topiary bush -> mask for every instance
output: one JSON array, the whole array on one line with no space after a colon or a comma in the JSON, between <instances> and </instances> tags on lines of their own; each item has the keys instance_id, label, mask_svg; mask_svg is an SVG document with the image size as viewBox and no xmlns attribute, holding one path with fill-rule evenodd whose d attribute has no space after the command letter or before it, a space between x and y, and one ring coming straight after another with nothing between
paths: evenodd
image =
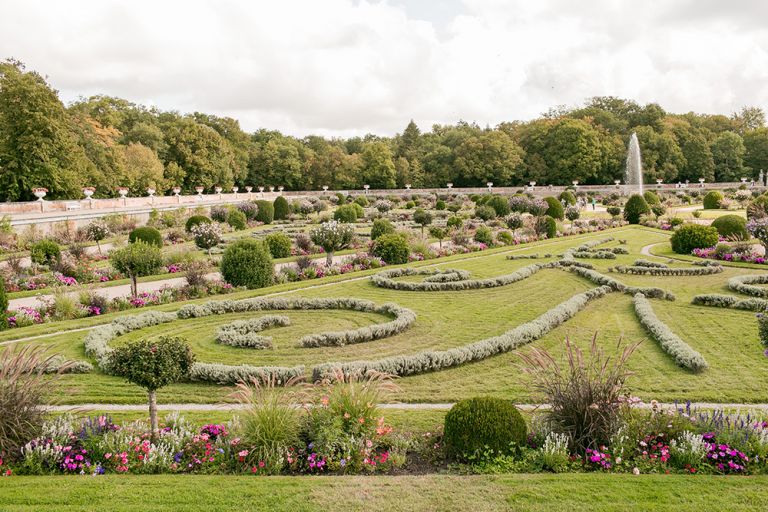
<instances>
[{"instance_id":1,"label":"topiary bush","mask_svg":"<svg viewBox=\"0 0 768 512\"><path fill-rule=\"evenodd\" d=\"M479 218L484 221L487 221L496 218L496 211L491 206L484 205L478 206L475 210L475 217Z\"/></svg>"},{"instance_id":2,"label":"topiary bush","mask_svg":"<svg viewBox=\"0 0 768 512\"><path fill-rule=\"evenodd\" d=\"M435 205L435 209L441 211L446 209L446 205L445 201L441 200L437 200Z\"/></svg>"},{"instance_id":3,"label":"topiary bush","mask_svg":"<svg viewBox=\"0 0 768 512\"><path fill-rule=\"evenodd\" d=\"M285 233L273 233L264 238L270 253L273 258L285 258L290 256L292 243L290 238Z\"/></svg>"},{"instance_id":4,"label":"topiary bush","mask_svg":"<svg viewBox=\"0 0 768 512\"><path fill-rule=\"evenodd\" d=\"M357 209L353 205L355 203L339 206L334 212L334 220L345 223L353 223L357 221L358 217L358 213Z\"/></svg>"},{"instance_id":5,"label":"topiary bush","mask_svg":"<svg viewBox=\"0 0 768 512\"><path fill-rule=\"evenodd\" d=\"M719 217L712 222L711 227L714 227L722 237L726 238L742 240L746 240L750 237L746 227L746 220L738 215L732 214Z\"/></svg>"},{"instance_id":6,"label":"topiary bush","mask_svg":"<svg viewBox=\"0 0 768 512\"><path fill-rule=\"evenodd\" d=\"M479 226L474 235L474 239L476 242L485 244L487 246L493 246L493 234L490 228L486 226Z\"/></svg>"},{"instance_id":7,"label":"topiary bush","mask_svg":"<svg viewBox=\"0 0 768 512\"><path fill-rule=\"evenodd\" d=\"M394 265L407 263L410 252L407 239L403 235L395 233L385 234L377 238L373 246L372 252L376 256L380 258L388 264Z\"/></svg>"},{"instance_id":8,"label":"topiary bush","mask_svg":"<svg viewBox=\"0 0 768 512\"><path fill-rule=\"evenodd\" d=\"M133 230L129 233L129 243L134 243L139 240L147 244L156 246L157 247L162 247L163 243L162 236L158 230L152 227L144 226L145 227L140 227Z\"/></svg>"},{"instance_id":9,"label":"topiary bush","mask_svg":"<svg viewBox=\"0 0 768 512\"><path fill-rule=\"evenodd\" d=\"M556 219L560 220L564 220L564 210L563 206L557 198L550 196L544 198L548 206L545 214Z\"/></svg>"},{"instance_id":10,"label":"topiary bush","mask_svg":"<svg viewBox=\"0 0 768 512\"><path fill-rule=\"evenodd\" d=\"M221 260L220 271L225 281L235 286L244 286L250 289L260 288L271 285L273 281L273 263L269 250L264 243L251 239L240 239L227 247Z\"/></svg>"},{"instance_id":11,"label":"topiary bush","mask_svg":"<svg viewBox=\"0 0 768 512\"><path fill-rule=\"evenodd\" d=\"M643 196L649 206L652 205L656 205L660 204L660 200L658 196L654 191L648 190L643 193Z\"/></svg>"},{"instance_id":12,"label":"topiary bush","mask_svg":"<svg viewBox=\"0 0 768 512\"><path fill-rule=\"evenodd\" d=\"M243 230L247 228L247 218L245 214L238 209L232 208L228 213L227 218L227 222L233 229L238 230Z\"/></svg>"},{"instance_id":13,"label":"topiary bush","mask_svg":"<svg viewBox=\"0 0 768 512\"><path fill-rule=\"evenodd\" d=\"M567 205L575 205L576 203L576 197L573 193L573 192L569 190L564 190L558 197L558 198L561 202L565 201Z\"/></svg>"},{"instance_id":14,"label":"topiary bush","mask_svg":"<svg viewBox=\"0 0 768 512\"><path fill-rule=\"evenodd\" d=\"M639 224L641 216L650 214L650 208L644 197L638 194L633 194L627 201L624 208L624 219L631 224Z\"/></svg>"},{"instance_id":15,"label":"topiary bush","mask_svg":"<svg viewBox=\"0 0 768 512\"><path fill-rule=\"evenodd\" d=\"M381 236L386 234L390 234L395 232L395 227L389 220L385 219L374 219L371 231L371 240L376 240Z\"/></svg>"},{"instance_id":16,"label":"topiary bush","mask_svg":"<svg viewBox=\"0 0 768 512\"><path fill-rule=\"evenodd\" d=\"M462 461L467 461L479 455L504 455L514 452L518 446L523 446L527 439L527 427L523 417L511 401L492 397L476 397L457 402L446 415L444 425L444 444L449 457Z\"/></svg>"},{"instance_id":17,"label":"topiary bush","mask_svg":"<svg viewBox=\"0 0 768 512\"><path fill-rule=\"evenodd\" d=\"M278 196L274 201L273 206L274 220L286 220L291 213L291 208L287 200L282 196Z\"/></svg>"},{"instance_id":18,"label":"topiary bush","mask_svg":"<svg viewBox=\"0 0 768 512\"><path fill-rule=\"evenodd\" d=\"M51 265L57 262L61 257L61 251L59 246L55 241L46 239L33 243L30 247L30 257L32 262L39 265Z\"/></svg>"},{"instance_id":19,"label":"topiary bush","mask_svg":"<svg viewBox=\"0 0 768 512\"><path fill-rule=\"evenodd\" d=\"M368 206L369 202L365 196L358 196L354 199L353 203L358 205L364 208Z\"/></svg>"},{"instance_id":20,"label":"topiary bush","mask_svg":"<svg viewBox=\"0 0 768 512\"><path fill-rule=\"evenodd\" d=\"M417 208L413 215L413 221L421 226L422 238L424 234L424 227L432 223L432 215L427 211L421 208Z\"/></svg>"},{"instance_id":21,"label":"topiary bush","mask_svg":"<svg viewBox=\"0 0 768 512\"><path fill-rule=\"evenodd\" d=\"M486 201L485 205L491 207L495 210L496 216L503 217L509 214L511 212L508 200L504 197L499 195L493 195Z\"/></svg>"},{"instance_id":22,"label":"topiary bush","mask_svg":"<svg viewBox=\"0 0 768 512\"><path fill-rule=\"evenodd\" d=\"M721 192L713 190L708 192L703 199L703 205L704 209L719 209L724 198L723 194Z\"/></svg>"},{"instance_id":23,"label":"topiary bush","mask_svg":"<svg viewBox=\"0 0 768 512\"><path fill-rule=\"evenodd\" d=\"M715 246L719 240L718 232L716 228L709 226L704 226L696 224L688 224L680 227L672 236L670 240L673 251L679 254L690 254L695 248L705 248Z\"/></svg>"},{"instance_id":24,"label":"topiary bush","mask_svg":"<svg viewBox=\"0 0 768 512\"><path fill-rule=\"evenodd\" d=\"M185 226L185 230L191 233L193 227L204 223L210 223L213 221L206 216L202 215L193 215L186 220Z\"/></svg>"},{"instance_id":25,"label":"topiary bush","mask_svg":"<svg viewBox=\"0 0 768 512\"><path fill-rule=\"evenodd\" d=\"M540 234L546 235L548 239L556 238L557 232L557 222L553 217L546 215L547 216L538 217L536 223L536 232Z\"/></svg>"},{"instance_id":26,"label":"topiary bush","mask_svg":"<svg viewBox=\"0 0 768 512\"><path fill-rule=\"evenodd\" d=\"M607 213L613 217L618 217L622 212L621 208L617 206L610 206L606 208Z\"/></svg>"},{"instance_id":27,"label":"topiary bush","mask_svg":"<svg viewBox=\"0 0 768 512\"><path fill-rule=\"evenodd\" d=\"M145 243L142 239L137 239L136 241L122 248L110 251L110 262L113 268L119 272L128 276L131 280L132 295L137 296L137 281L138 277L150 275L156 272L162 266L163 262L161 249L156 245Z\"/></svg>"},{"instance_id":28,"label":"topiary bush","mask_svg":"<svg viewBox=\"0 0 768 512\"><path fill-rule=\"evenodd\" d=\"M463 225L463 221L460 217L456 216L452 216L447 220L446 225L449 229L460 229Z\"/></svg>"},{"instance_id":29,"label":"topiary bush","mask_svg":"<svg viewBox=\"0 0 768 512\"><path fill-rule=\"evenodd\" d=\"M266 200L257 200L256 203L258 210L254 218L256 221L261 222L265 224L271 224L274 219L274 207L272 203Z\"/></svg>"}]
</instances>

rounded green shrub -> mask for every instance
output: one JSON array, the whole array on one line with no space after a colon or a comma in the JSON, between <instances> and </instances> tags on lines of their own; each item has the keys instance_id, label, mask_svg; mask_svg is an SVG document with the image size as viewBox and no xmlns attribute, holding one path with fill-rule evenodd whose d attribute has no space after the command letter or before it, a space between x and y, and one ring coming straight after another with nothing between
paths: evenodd
<instances>
[{"instance_id":1,"label":"rounded green shrub","mask_svg":"<svg viewBox=\"0 0 768 512\"><path fill-rule=\"evenodd\" d=\"M243 230L247 228L247 218L245 214L238 209L232 208L228 213L227 218L227 222L233 229L238 230Z\"/></svg>"},{"instance_id":2,"label":"rounded green shrub","mask_svg":"<svg viewBox=\"0 0 768 512\"><path fill-rule=\"evenodd\" d=\"M495 210L496 216L503 217L510 213L510 207L508 201L505 197L498 195L494 195L489 197L485 204L486 206L490 206Z\"/></svg>"},{"instance_id":3,"label":"rounded green shrub","mask_svg":"<svg viewBox=\"0 0 768 512\"><path fill-rule=\"evenodd\" d=\"M718 232L716 228L709 226L704 226L696 224L687 224L680 227L672 236L670 240L673 251L679 254L690 254L695 248L706 248L715 246L719 240Z\"/></svg>"},{"instance_id":4,"label":"rounded green shrub","mask_svg":"<svg viewBox=\"0 0 768 512\"><path fill-rule=\"evenodd\" d=\"M475 217L479 218L484 221L490 220L496 218L496 211L491 206L485 205L480 205L475 210Z\"/></svg>"},{"instance_id":5,"label":"rounded green shrub","mask_svg":"<svg viewBox=\"0 0 768 512\"><path fill-rule=\"evenodd\" d=\"M474 239L476 242L485 244L487 246L493 245L493 234L490 228L486 226L479 226L474 235Z\"/></svg>"},{"instance_id":6,"label":"rounded green shrub","mask_svg":"<svg viewBox=\"0 0 768 512\"><path fill-rule=\"evenodd\" d=\"M147 226L139 227L133 230L129 234L129 243L134 243L138 240L140 240L147 244L162 247L163 243L161 234L157 229Z\"/></svg>"},{"instance_id":7,"label":"rounded green shrub","mask_svg":"<svg viewBox=\"0 0 768 512\"><path fill-rule=\"evenodd\" d=\"M658 196L654 191L648 190L643 193L644 200L645 199L647 204L650 205L656 205L660 204L660 200Z\"/></svg>"},{"instance_id":8,"label":"rounded green shrub","mask_svg":"<svg viewBox=\"0 0 768 512\"><path fill-rule=\"evenodd\" d=\"M548 215L538 217L536 224L536 231L540 234L545 234L548 239L554 239L557 235L557 221L552 217Z\"/></svg>"},{"instance_id":9,"label":"rounded green shrub","mask_svg":"<svg viewBox=\"0 0 768 512\"><path fill-rule=\"evenodd\" d=\"M437 200L435 205L435 209L440 211L446 209L446 205L445 201L441 200Z\"/></svg>"},{"instance_id":10,"label":"rounded green shrub","mask_svg":"<svg viewBox=\"0 0 768 512\"><path fill-rule=\"evenodd\" d=\"M447 220L446 224L449 229L460 229L463 225L463 221L460 217L456 216L452 216Z\"/></svg>"},{"instance_id":11,"label":"rounded green shrub","mask_svg":"<svg viewBox=\"0 0 768 512\"><path fill-rule=\"evenodd\" d=\"M409 255L409 248L407 239L403 235L395 233L385 234L377 238L373 246L372 252L376 256L380 258L388 264L394 265L407 263Z\"/></svg>"},{"instance_id":12,"label":"rounded green shrub","mask_svg":"<svg viewBox=\"0 0 768 512\"><path fill-rule=\"evenodd\" d=\"M264 238L269 249L270 253L273 258L285 258L290 256L292 244L291 240L285 233L273 233Z\"/></svg>"},{"instance_id":13,"label":"rounded green shrub","mask_svg":"<svg viewBox=\"0 0 768 512\"><path fill-rule=\"evenodd\" d=\"M371 239L374 240L378 239L381 235L390 234L395 232L395 227L389 220L380 218L373 221L371 232Z\"/></svg>"},{"instance_id":14,"label":"rounded green shrub","mask_svg":"<svg viewBox=\"0 0 768 512\"><path fill-rule=\"evenodd\" d=\"M363 208L368 207L369 203L368 199L364 196L357 196L354 200L354 204L356 204Z\"/></svg>"},{"instance_id":15,"label":"rounded green shrub","mask_svg":"<svg viewBox=\"0 0 768 512\"><path fill-rule=\"evenodd\" d=\"M274 219L274 205L270 201L264 200L257 200L256 203L258 210L255 216L255 220L264 224L271 224Z\"/></svg>"},{"instance_id":16,"label":"rounded green shrub","mask_svg":"<svg viewBox=\"0 0 768 512\"><path fill-rule=\"evenodd\" d=\"M738 215L732 214L719 217L712 222L711 226L718 230L719 235L725 238L731 238L741 240L745 240L749 239L749 234L746 227L746 220Z\"/></svg>"},{"instance_id":17,"label":"rounded green shrub","mask_svg":"<svg viewBox=\"0 0 768 512\"><path fill-rule=\"evenodd\" d=\"M193 227L205 223L210 223L213 221L206 216L202 215L193 215L186 220L185 229L187 232L191 232Z\"/></svg>"},{"instance_id":18,"label":"rounded green shrub","mask_svg":"<svg viewBox=\"0 0 768 512\"><path fill-rule=\"evenodd\" d=\"M568 205L575 205L577 200L576 201L576 197L573 192L569 190L564 190L558 197L558 198L562 203L563 199Z\"/></svg>"},{"instance_id":19,"label":"rounded green shrub","mask_svg":"<svg viewBox=\"0 0 768 512\"><path fill-rule=\"evenodd\" d=\"M612 216L614 217L618 217L622 212L621 208L617 206L610 206L606 208L607 213Z\"/></svg>"},{"instance_id":20,"label":"rounded green shrub","mask_svg":"<svg viewBox=\"0 0 768 512\"><path fill-rule=\"evenodd\" d=\"M639 224L641 216L650 214L650 208L644 197L638 194L633 194L627 201L624 208L624 219L631 224Z\"/></svg>"},{"instance_id":21,"label":"rounded green shrub","mask_svg":"<svg viewBox=\"0 0 768 512\"><path fill-rule=\"evenodd\" d=\"M560 220L564 220L564 210L563 206L557 198L550 196L544 198L548 206L545 214L556 219Z\"/></svg>"},{"instance_id":22,"label":"rounded green shrub","mask_svg":"<svg viewBox=\"0 0 768 512\"><path fill-rule=\"evenodd\" d=\"M273 212L274 220L283 220L287 219L291 212L291 208L287 200L283 196L279 196L274 200L273 207Z\"/></svg>"},{"instance_id":23,"label":"rounded green shrub","mask_svg":"<svg viewBox=\"0 0 768 512\"><path fill-rule=\"evenodd\" d=\"M654 204L650 206L652 212L656 217L660 217L666 213L666 207L663 205L659 203L660 204Z\"/></svg>"},{"instance_id":24,"label":"rounded green shrub","mask_svg":"<svg viewBox=\"0 0 768 512\"><path fill-rule=\"evenodd\" d=\"M704 209L719 209L724 198L723 194L719 191L714 190L708 192L703 199L703 205Z\"/></svg>"},{"instance_id":25,"label":"rounded green shrub","mask_svg":"<svg viewBox=\"0 0 768 512\"><path fill-rule=\"evenodd\" d=\"M334 220L345 223L352 223L356 222L358 217L358 213L356 209L353 205L360 206L353 203L340 206L334 211Z\"/></svg>"},{"instance_id":26,"label":"rounded green shrub","mask_svg":"<svg viewBox=\"0 0 768 512\"><path fill-rule=\"evenodd\" d=\"M269 250L265 244L253 239L240 239L227 247L223 254L220 266L220 271L225 281L235 286L244 286L250 289L260 288L271 285L273 281L273 263Z\"/></svg>"},{"instance_id":27,"label":"rounded green shrub","mask_svg":"<svg viewBox=\"0 0 768 512\"><path fill-rule=\"evenodd\" d=\"M351 206L355 211L358 219L362 218L365 216L365 212L363 207L360 204L356 203L352 203Z\"/></svg>"},{"instance_id":28,"label":"rounded green shrub","mask_svg":"<svg viewBox=\"0 0 768 512\"><path fill-rule=\"evenodd\" d=\"M34 243L30 247L30 257L32 262L39 265L50 265L58 261L61 256L61 250L58 244L52 240L45 239Z\"/></svg>"},{"instance_id":29,"label":"rounded green shrub","mask_svg":"<svg viewBox=\"0 0 768 512\"><path fill-rule=\"evenodd\" d=\"M495 455L510 454L527 441L527 427L523 417L511 401L492 397L476 397L457 402L446 415L444 422L444 442L448 455L456 460L465 461L475 456L490 452Z\"/></svg>"},{"instance_id":30,"label":"rounded green shrub","mask_svg":"<svg viewBox=\"0 0 768 512\"><path fill-rule=\"evenodd\" d=\"M514 239L512 235L509 231L500 231L497 235L497 241L502 244L507 245L513 245L514 243Z\"/></svg>"},{"instance_id":31,"label":"rounded green shrub","mask_svg":"<svg viewBox=\"0 0 768 512\"><path fill-rule=\"evenodd\" d=\"M411 200L409 201L407 201L404 206L406 210L407 209L413 209L415 206L415 202Z\"/></svg>"}]
</instances>

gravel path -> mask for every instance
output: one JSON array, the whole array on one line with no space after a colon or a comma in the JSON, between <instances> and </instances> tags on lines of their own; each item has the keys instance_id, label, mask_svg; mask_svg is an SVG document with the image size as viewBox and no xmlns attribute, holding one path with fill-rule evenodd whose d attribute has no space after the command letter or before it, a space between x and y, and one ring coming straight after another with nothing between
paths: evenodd
<instances>
[{"instance_id":1,"label":"gravel path","mask_svg":"<svg viewBox=\"0 0 768 512\"><path fill-rule=\"evenodd\" d=\"M657 245L660 245L667 242L660 242L658 243L650 244L643 247L641 249L640 253L645 256L655 257L660 258L659 256L655 256L650 252L651 248Z\"/></svg>"}]
</instances>

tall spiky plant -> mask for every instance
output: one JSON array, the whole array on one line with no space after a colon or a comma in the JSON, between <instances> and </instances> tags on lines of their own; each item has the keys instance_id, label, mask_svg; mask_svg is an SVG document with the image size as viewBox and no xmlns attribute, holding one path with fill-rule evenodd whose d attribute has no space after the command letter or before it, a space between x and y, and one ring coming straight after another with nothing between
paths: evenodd
<instances>
[{"instance_id":1,"label":"tall spiky plant","mask_svg":"<svg viewBox=\"0 0 768 512\"><path fill-rule=\"evenodd\" d=\"M627 368L627 361L639 344L633 344L622 347L622 340L617 343L617 357L610 357L598 346L596 333L590 343L589 351L586 355L566 337L565 344L566 364L559 363L547 350L535 348L528 353L519 355L525 365L523 370L531 375L533 389L539 392L551 408L543 413L553 431L568 435L572 449L583 454L588 447L594 449L607 443L621 425L620 411L623 398L626 394L625 381L633 374Z\"/></svg>"}]
</instances>

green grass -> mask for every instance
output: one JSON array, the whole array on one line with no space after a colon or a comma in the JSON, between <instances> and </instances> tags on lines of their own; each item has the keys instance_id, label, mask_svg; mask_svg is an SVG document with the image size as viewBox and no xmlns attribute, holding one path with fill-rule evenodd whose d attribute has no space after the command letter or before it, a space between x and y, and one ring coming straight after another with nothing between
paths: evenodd
<instances>
[{"instance_id":1,"label":"green grass","mask_svg":"<svg viewBox=\"0 0 768 512\"><path fill-rule=\"evenodd\" d=\"M670 475L544 474L519 474L496 476L455 476L433 474L420 476L286 477L159 475L155 476L45 477L10 477L0 483L0 508L3 512L66 511L70 512L99 510L160 512L225 511L352 511L363 510L410 511L499 511L625 511L736 510L753 511L764 510L768 492L768 477L733 477Z\"/></svg>"},{"instance_id":2,"label":"green grass","mask_svg":"<svg viewBox=\"0 0 768 512\"><path fill-rule=\"evenodd\" d=\"M275 349L261 351L218 346L212 338L217 327L245 315L233 314L176 322L131 333L124 340L172 333L187 336L200 360L208 362L291 365L378 358L460 346L504 332L535 317L573 295L595 286L590 282L562 270L548 269L518 283L498 288L452 292L407 292L377 288L367 280L354 279L375 272L370 271L323 280L291 284L229 296L237 298L281 291L304 297L359 297L382 303L391 301L412 309L419 315L414 326L398 336L352 346L305 349L296 346L297 338L306 333L349 328L387 320L381 315L332 311L316 312L285 311L294 323L291 327L270 329L265 333L274 337ZM613 276L628 285L661 287L676 294L677 302L653 301L655 312L671 329L707 359L711 368L697 375L679 368L639 326L628 295L614 293L590 303L585 310L532 345L561 355L563 339L567 336L584 348L597 331L601 345L612 352L619 340L642 343L629 362L635 376L628 382L634 393L645 399L727 402L764 402L768 378L752 312L691 306L690 299L698 293L731 293L726 286L727 278L756 270L727 267L722 274L692 277ZM410 402L449 402L479 394L501 396L523 403L541 400L531 391L529 378L521 372L519 354L512 352L455 368L397 379L401 390L393 399ZM448 258L422 263L470 270L474 277L488 277L507 273L533 262L526 260L505 260L510 251L521 253L558 253L585 240L610 236L626 240L629 253L614 260L590 260L603 273L616 264L632 264L644 246L667 242L669 234L658 230L631 227L605 232ZM117 378L96 373L64 377L62 398L65 403L142 403L143 392ZM61 331L107 321L108 317L50 324L1 333L0 340L49 332L56 334L30 342L51 346L55 351L74 358L83 358L82 333ZM160 390L158 397L161 402L196 402L211 403L223 400L232 389L220 386L184 383ZM178 303L159 308L167 310L177 309Z\"/></svg>"}]
</instances>

